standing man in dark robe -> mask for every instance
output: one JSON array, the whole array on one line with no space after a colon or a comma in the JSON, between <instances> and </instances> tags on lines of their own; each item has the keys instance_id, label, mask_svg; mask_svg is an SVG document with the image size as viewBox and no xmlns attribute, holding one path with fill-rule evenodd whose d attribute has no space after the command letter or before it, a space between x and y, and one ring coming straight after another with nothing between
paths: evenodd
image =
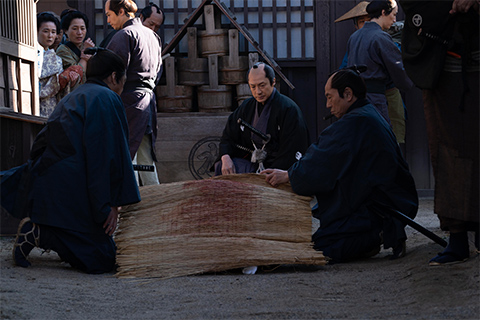
<instances>
[{"instance_id":1,"label":"standing man in dark robe","mask_svg":"<svg viewBox=\"0 0 480 320\"><path fill-rule=\"evenodd\" d=\"M144 185L159 184L158 176L155 165L156 160L155 145L157 130L157 123L156 116L157 110L154 89L160 76L162 63L160 39L156 33L143 26L139 18L134 18L134 14L137 10L136 4L131 0L108 0L105 5L105 12L108 22L115 30L119 30L113 37L107 47L123 58L127 71L127 80L121 97L125 106L130 133L129 145L131 154L134 164L151 165L155 168L154 172L139 171L139 184Z\"/></svg>"},{"instance_id":2,"label":"standing man in dark robe","mask_svg":"<svg viewBox=\"0 0 480 320\"><path fill-rule=\"evenodd\" d=\"M480 5L478 1L472 0L438 1L411 1L400 1L406 15L405 26L402 38L402 52L406 70L416 85L423 90L424 108L431 160L435 181L434 212L438 215L441 229L450 233L448 247L430 260L429 265L436 266L465 262L470 256L468 232L475 232L475 245L478 253L480 249L480 160L480 125L480 92L479 88L480 72L480 21L479 17Z\"/></svg>"},{"instance_id":3,"label":"standing man in dark robe","mask_svg":"<svg viewBox=\"0 0 480 320\"><path fill-rule=\"evenodd\" d=\"M28 217L21 221L13 250L13 258L16 265L23 267L31 266L27 258L33 247L56 251L61 258L73 267L88 273L101 273L113 271L115 264L116 245L112 237L117 225L118 207L141 201L132 165L128 144L128 128L124 108L120 96L125 80L125 69L122 59L111 51L97 48L89 48L84 51L92 56L88 61L87 82L61 100L49 118L45 127L35 139L28 162L1 174L1 206L17 218Z\"/></svg>"},{"instance_id":4,"label":"standing man in dark robe","mask_svg":"<svg viewBox=\"0 0 480 320\"><path fill-rule=\"evenodd\" d=\"M400 145L405 155L405 142L406 120L406 112L400 91L392 82L386 84L386 89L385 94L388 106L388 114L393 130ZM349 11L336 20L335 23L347 20L353 20L356 31L357 30L361 29L367 21L370 21L371 19L366 9L369 4L369 1L362 1ZM339 69L346 68L348 61L348 50L343 59ZM395 44L400 50L400 41L395 39L392 35L392 41L393 39ZM394 27L395 23L387 31L390 35ZM401 31L397 32L401 34Z\"/></svg>"},{"instance_id":5,"label":"standing man in dark robe","mask_svg":"<svg viewBox=\"0 0 480 320\"><path fill-rule=\"evenodd\" d=\"M373 211L387 206L397 210L413 219L416 215L418 207L418 198L414 182L390 126L375 107L366 98L366 85L357 72L347 69L342 69L331 76L326 83L325 90L327 105L333 115L339 119L322 132L317 142L309 147L304 157L287 170L269 169L262 172L266 177L266 181L275 187L289 181L294 192L306 196L316 195L318 207L313 210L313 215L320 220L320 226L313 236L314 248L321 251L334 262L342 262L372 256L379 252L382 242L385 249L393 248L393 258L405 255L405 224L385 213L382 217Z\"/></svg>"},{"instance_id":6,"label":"standing man in dark robe","mask_svg":"<svg viewBox=\"0 0 480 320\"><path fill-rule=\"evenodd\" d=\"M262 149L264 144L262 139L237 122L239 118L245 121L261 132L270 135L270 141L265 145L266 157L263 162L264 168L272 168L287 169L296 161L302 157L309 144L308 131L301 110L294 101L278 92L275 88L275 74L272 68L264 63L257 63L249 71L247 75L248 81L253 97L246 100L229 117L220 142L220 161L216 165L215 175L256 172L259 167L258 163L251 163L252 153L246 150Z\"/></svg>"},{"instance_id":7,"label":"standing man in dark robe","mask_svg":"<svg viewBox=\"0 0 480 320\"><path fill-rule=\"evenodd\" d=\"M164 14L162 10L155 4L150 2L150 5L141 10L139 17L143 25L157 33L159 29L164 22ZM104 38L100 44L100 47L106 47L110 42L113 37L118 31L114 29Z\"/></svg>"},{"instance_id":8,"label":"standing man in dark robe","mask_svg":"<svg viewBox=\"0 0 480 320\"><path fill-rule=\"evenodd\" d=\"M360 65L367 65L367 71L361 74L367 86L367 97L378 109L384 118L390 122L386 93L387 86L392 87L392 84L403 92L407 91L414 85L408 77L403 67L401 53L389 34L385 32L396 22L396 16L398 11L398 7L395 0L376 0L370 2L365 9L372 20L365 22L363 27L351 35L348 41L347 46L348 57L347 66Z\"/></svg>"}]
</instances>

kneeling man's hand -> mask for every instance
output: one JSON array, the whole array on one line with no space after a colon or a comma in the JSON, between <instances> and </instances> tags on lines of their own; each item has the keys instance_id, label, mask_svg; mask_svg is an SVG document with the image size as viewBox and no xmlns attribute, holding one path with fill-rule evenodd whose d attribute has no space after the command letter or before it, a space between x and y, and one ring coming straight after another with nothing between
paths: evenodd
<instances>
[{"instance_id":1,"label":"kneeling man's hand","mask_svg":"<svg viewBox=\"0 0 480 320\"><path fill-rule=\"evenodd\" d=\"M117 227L118 217L118 211L120 207L111 207L111 211L106 220L104 223L103 228L105 229L105 233L111 236L115 231Z\"/></svg>"},{"instance_id":2,"label":"kneeling man's hand","mask_svg":"<svg viewBox=\"0 0 480 320\"><path fill-rule=\"evenodd\" d=\"M274 187L278 187L281 184L289 182L289 180L288 171L277 169L266 169L259 173L266 175L266 182L270 184Z\"/></svg>"},{"instance_id":3,"label":"kneeling man's hand","mask_svg":"<svg viewBox=\"0 0 480 320\"><path fill-rule=\"evenodd\" d=\"M221 157L222 165L222 175L234 174L236 173L235 168L235 166L232 159L231 158L228 154L226 154Z\"/></svg>"}]
</instances>

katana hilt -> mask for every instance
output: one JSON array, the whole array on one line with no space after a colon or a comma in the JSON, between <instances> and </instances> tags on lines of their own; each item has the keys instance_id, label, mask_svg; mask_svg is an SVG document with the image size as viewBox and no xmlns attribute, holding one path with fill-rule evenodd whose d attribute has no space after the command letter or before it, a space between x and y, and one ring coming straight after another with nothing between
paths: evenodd
<instances>
[{"instance_id":1,"label":"katana hilt","mask_svg":"<svg viewBox=\"0 0 480 320\"><path fill-rule=\"evenodd\" d=\"M133 169L136 171L141 171L154 172L154 166L152 165L143 165L133 164Z\"/></svg>"},{"instance_id":2,"label":"katana hilt","mask_svg":"<svg viewBox=\"0 0 480 320\"><path fill-rule=\"evenodd\" d=\"M267 144L270 140L271 139L271 135L269 134L265 134L261 132L257 129L242 119L240 118L238 118L237 123L246 127L247 128L262 139L263 144Z\"/></svg>"}]
</instances>

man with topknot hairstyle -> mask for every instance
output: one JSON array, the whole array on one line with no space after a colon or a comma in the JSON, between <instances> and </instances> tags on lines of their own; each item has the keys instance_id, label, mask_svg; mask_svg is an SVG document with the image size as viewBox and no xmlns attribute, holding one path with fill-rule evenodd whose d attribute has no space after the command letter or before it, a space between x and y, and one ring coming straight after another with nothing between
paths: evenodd
<instances>
[{"instance_id":1,"label":"man with topknot hairstyle","mask_svg":"<svg viewBox=\"0 0 480 320\"><path fill-rule=\"evenodd\" d=\"M157 132L157 124L156 117L157 109L154 89L160 77L162 64L161 53L161 43L158 35L142 25L141 20L134 15L137 10L136 4L131 0L108 0L105 5L105 12L108 22L115 30L119 30L106 47L119 55L124 60L127 71L127 81L121 96L125 106L130 134L129 144L131 156L135 164L155 166L156 157L155 150L155 143ZM159 184L156 168L154 172L139 172L139 185L146 185Z\"/></svg>"}]
</instances>

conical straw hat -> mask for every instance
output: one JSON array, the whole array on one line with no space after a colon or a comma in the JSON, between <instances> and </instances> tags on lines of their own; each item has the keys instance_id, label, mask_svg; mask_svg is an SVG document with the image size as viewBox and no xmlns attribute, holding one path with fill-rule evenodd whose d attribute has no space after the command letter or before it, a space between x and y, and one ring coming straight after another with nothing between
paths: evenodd
<instances>
[{"instance_id":1,"label":"conical straw hat","mask_svg":"<svg viewBox=\"0 0 480 320\"><path fill-rule=\"evenodd\" d=\"M366 15L368 15L367 11L366 10L367 5L371 2L368 1L363 1L359 3L356 6L346 13L334 21L334 22L338 22Z\"/></svg>"}]
</instances>

